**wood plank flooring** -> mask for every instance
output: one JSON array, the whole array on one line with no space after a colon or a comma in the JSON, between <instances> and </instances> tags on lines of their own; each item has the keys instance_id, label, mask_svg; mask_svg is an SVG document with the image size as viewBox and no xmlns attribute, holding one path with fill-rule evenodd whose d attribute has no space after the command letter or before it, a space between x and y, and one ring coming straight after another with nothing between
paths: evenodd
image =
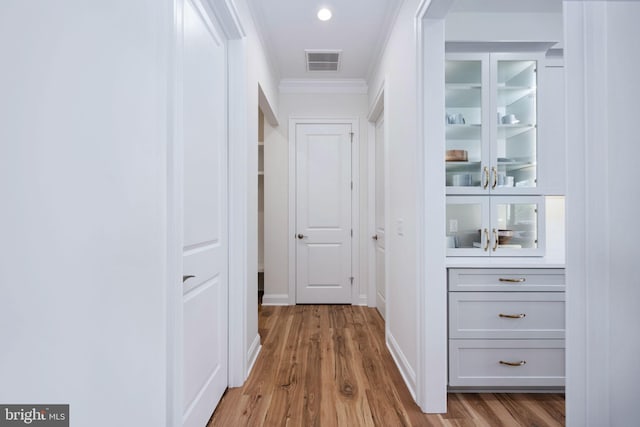
<instances>
[{"instance_id":1,"label":"wood plank flooring","mask_svg":"<svg viewBox=\"0 0 640 427\"><path fill-rule=\"evenodd\" d=\"M342 426L346 427L369 426L393 427L398 426L506 426L563 426L565 421L564 396L559 394L449 394L448 414L423 414L413 400L384 343L384 322L376 310L364 307L333 305L302 305L285 307L262 307L259 316L259 327L263 348L248 380L242 388L228 389L209 423L209 427L263 426L324 427Z\"/></svg>"}]
</instances>

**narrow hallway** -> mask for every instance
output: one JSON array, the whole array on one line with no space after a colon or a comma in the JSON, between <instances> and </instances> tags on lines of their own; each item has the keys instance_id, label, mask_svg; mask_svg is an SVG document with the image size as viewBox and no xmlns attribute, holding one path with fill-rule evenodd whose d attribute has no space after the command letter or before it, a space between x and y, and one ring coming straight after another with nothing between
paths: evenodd
<instances>
[{"instance_id":1,"label":"narrow hallway","mask_svg":"<svg viewBox=\"0 0 640 427\"><path fill-rule=\"evenodd\" d=\"M208 426L274 426L279 425L302 426L449 426L454 425L555 426L564 425L564 396L544 394L449 394L449 414L423 414L413 400L384 342L384 322L375 309L358 306L338 305L299 305L276 307L261 307L259 325L263 348L254 368L243 388L227 389Z\"/></svg>"}]
</instances>

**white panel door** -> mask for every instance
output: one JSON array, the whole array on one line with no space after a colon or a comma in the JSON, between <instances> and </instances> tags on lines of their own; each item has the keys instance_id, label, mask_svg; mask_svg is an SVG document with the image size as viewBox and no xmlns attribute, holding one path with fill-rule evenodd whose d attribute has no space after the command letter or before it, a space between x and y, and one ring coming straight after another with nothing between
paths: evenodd
<instances>
[{"instance_id":1,"label":"white panel door","mask_svg":"<svg viewBox=\"0 0 640 427\"><path fill-rule=\"evenodd\" d=\"M184 186L183 308L183 425L197 427L205 426L228 384L228 336L227 296L228 292L227 161L227 145L226 46L215 27L193 2L187 0L184 4L183 88Z\"/></svg>"},{"instance_id":2,"label":"white panel door","mask_svg":"<svg viewBox=\"0 0 640 427\"><path fill-rule=\"evenodd\" d=\"M376 306L382 317L386 317L385 261L385 171L384 166L385 162L384 139L384 122L382 117L376 124L375 143L375 233L374 237L375 251L375 271L376 293Z\"/></svg>"},{"instance_id":3,"label":"white panel door","mask_svg":"<svg viewBox=\"0 0 640 427\"><path fill-rule=\"evenodd\" d=\"M296 303L351 303L351 159L351 124L297 124L296 129L296 245Z\"/></svg>"}]
</instances>

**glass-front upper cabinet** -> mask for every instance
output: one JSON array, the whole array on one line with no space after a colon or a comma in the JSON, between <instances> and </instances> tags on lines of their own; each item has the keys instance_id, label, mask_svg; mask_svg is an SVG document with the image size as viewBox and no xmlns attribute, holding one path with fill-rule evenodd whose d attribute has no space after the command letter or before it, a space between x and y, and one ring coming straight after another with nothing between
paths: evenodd
<instances>
[{"instance_id":1,"label":"glass-front upper cabinet","mask_svg":"<svg viewBox=\"0 0 640 427\"><path fill-rule=\"evenodd\" d=\"M489 72L489 63L484 59L486 55L475 55L469 54L445 61L445 65L446 153L446 183L448 188L458 188L462 187L480 189L484 183L483 170L483 165L489 161L488 151L484 146L489 138L489 131L488 126L482 126L486 122L488 113L487 106L489 98L487 89Z\"/></svg>"},{"instance_id":2,"label":"glass-front upper cabinet","mask_svg":"<svg viewBox=\"0 0 640 427\"><path fill-rule=\"evenodd\" d=\"M445 161L447 194L537 194L537 103L538 65L544 56L535 54L491 53L447 54L445 73L446 145Z\"/></svg>"},{"instance_id":3,"label":"glass-front upper cabinet","mask_svg":"<svg viewBox=\"0 0 640 427\"><path fill-rule=\"evenodd\" d=\"M448 196L446 208L446 238L447 256L544 256L544 196L495 196L491 197L475 196Z\"/></svg>"}]
</instances>

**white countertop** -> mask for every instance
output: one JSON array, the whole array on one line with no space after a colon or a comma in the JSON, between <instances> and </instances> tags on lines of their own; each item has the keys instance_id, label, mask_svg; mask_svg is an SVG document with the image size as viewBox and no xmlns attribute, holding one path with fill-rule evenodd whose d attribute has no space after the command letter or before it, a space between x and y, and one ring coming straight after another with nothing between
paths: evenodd
<instances>
[{"instance_id":1,"label":"white countertop","mask_svg":"<svg viewBox=\"0 0 640 427\"><path fill-rule=\"evenodd\" d=\"M565 268L565 259L544 257L455 257L446 257L446 264L447 268Z\"/></svg>"}]
</instances>

